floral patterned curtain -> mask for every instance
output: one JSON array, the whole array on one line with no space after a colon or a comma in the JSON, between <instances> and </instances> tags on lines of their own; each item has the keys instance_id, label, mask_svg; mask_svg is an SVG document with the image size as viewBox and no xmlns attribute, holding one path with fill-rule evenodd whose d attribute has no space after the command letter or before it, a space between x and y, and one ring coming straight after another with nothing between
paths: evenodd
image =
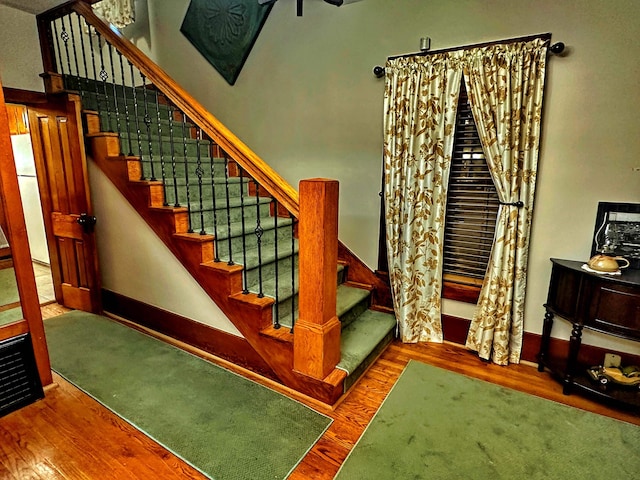
<instances>
[{"instance_id":1,"label":"floral patterned curtain","mask_svg":"<svg viewBox=\"0 0 640 480\"><path fill-rule=\"evenodd\" d=\"M103 0L93 5L94 12L103 19L108 22L119 28L122 28L134 22L135 20L135 15L134 0Z\"/></svg>"},{"instance_id":2,"label":"floral patterned curtain","mask_svg":"<svg viewBox=\"0 0 640 480\"><path fill-rule=\"evenodd\" d=\"M391 59L387 62L384 101L384 141L385 207L387 246L390 279L400 336L404 342L443 341L441 322L441 281L445 210L457 105L462 75L459 52Z\"/></svg>"},{"instance_id":3,"label":"floral patterned curtain","mask_svg":"<svg viewBox=\"0 0 640 480\"><path fill-rule=\"evenodd\" d=\"M499 210L494 243L475 315L470 326L466 346L478 352L480 357L504 365L510 362L519 363L522 344L528 251L538 161L542 103L548 43L541 38L530 41L496 45L465 51L465 77L470 103L491 173L502 205Z\"/></svg>"}]
</instances>

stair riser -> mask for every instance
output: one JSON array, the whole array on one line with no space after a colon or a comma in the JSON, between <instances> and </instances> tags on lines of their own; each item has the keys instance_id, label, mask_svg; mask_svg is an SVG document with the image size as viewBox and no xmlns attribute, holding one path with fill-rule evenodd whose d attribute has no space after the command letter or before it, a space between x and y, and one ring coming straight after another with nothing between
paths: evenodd
<instances>
[{"instance_id":1,"label":"stair riser","mask_svg":"<svg viewBox=\"0 0 640 480\"><path fill-rule=\"evenodd\" d=\"M229 186L216 184L214 189L210 183L203 183L202 188L202 197L205 204L205 208L213 208L214 204L212 198L216 197L215 207L218 209L226 207L227 189L230 199L240 197L241 191L247 202L255 203L255 197L248 196L246 184L241 187L239 183L234 182L227 185ZM200 188L196 185L190 184L189 191L189 197L195 209L199 205ZM175 204L175 191L172 178L165 182L166 188L167 199ZM187 202L187 196L185 184L178 182L178 202L186 206ZM161 171L155 171L156 178L160 177ZM150 174L146 170L145 174Z\"/></svg>"},{"instance_id":2,"label":"stair riser","mask_svg":"<svg viewBox=\"0 0 640 480\"><path fill-rule=\"evenodd\" d=\"M130 109L128 117L124 110L120 109L118 113L112 111L110 116L103 112L100 113L100 124L103 131L116 131L126 133L128 132L131 136L135 137L139 128L141 134L166 137L182 140L183 136L187 138L192 138L192 124L184 124L184 132L183 129L183 122L174 121L171 125L166 118L161 119L160 124L154 111L149 113L151 122L147 128L145 121L143 110L137 117L138 121L136 124L136 118Z\"/></svg>"},{"instance_id":3,"label":"stair riser","mask_svg":"<svg viewBox=\"0 0 640 480\"><path fill-rule=\"evenodd\" d=\"M275 282L271 281L276 277L276 267L279 276L282 276L288 280L282 283L282 277L279 281L278 288L278 297L283 296L287 296L291 294L291 276L292 260L297 267L298 261L297 255L280 258L277 262L270 262L262 265L262 269L257 267L246 269L246 279L249 290L259 292L260 275L262 275L263 289L264 294L276 298L275 286ZM269 281L267 286L267 279Z\"/></svg>"},{"instance_id":4,"label":"stair riser","mask_svg":"<svg viewBox=\"0 0 640 480\"><path fill-rule=\"evenodd\" d=\"M217 248L218 256L220 259L229 260L229 241L226 237L228 233L224 227L218 229L218 241L214 243L214 248ZM243 237L239 235L231 238L231 245L233 260L236 263L242 263ZM284 245L291 244L292 233L290 225L277 228L277 238L280 245ZM275 241L276 237L274 229L265 230L260 239L262 248L270 247ZM252 249L257 248L258 242L257 235L250 233L245 236L244 244L247 249Z\"/></svg>"},{"instance_id":5,"label":"stair riser","mask_svg":"<svg viewBox=\"0 0 640 480\"><path fill-rule=\"evenodd\" d=\"M167 139L162 141L160 146L160 142L154 139L150 143L145 135L141 135L139 139L136 135L129 138L125 136L121 135L120 141L121 151L124 155L148 155L152 154L154 158L157 157L171 158L173 154L176 160L184 162L186 146L186 157L197 157L198 146L200 150L200 155L202 159L208 158L210 154L210 145L206 142L202 142L198 145L194 139L188 139L186 144L181 137L178 141L171 142Z\"/></svg>"},{"instance_id":6,"label":"stair riser","mask_svg":"<svg viewBox=\"0 0 640 480\"><path fill-rule=\"evenodd\" d=\"M226 226L229 218L231 223L241 222L244 216L247 231L253 231L256 226L256 221L259 212L261 219L270 217L270 208L269 204L261 204L259 211L254 205L242 207L236 207L222 208L218 205L215 214L215 220L218 225ZM191 221L193 229L199 231L201 227L202 219L208 233L213 233L214 215L213 211L206 211L202 212L202 217L199 210L200 206L198 201L192 201ZM210 200L206 203L203 199L203 205L206 210L211 204Z\"/></svg>"},{"instance_id":7,"label":"stair riser","mask_svg":"<svg viewBox=\"0 0 640 480\"><path fill-rule=\"evenodd\" d=\"M368 297L361 301L339 317L343 329L344 328L356 320L358 316L359 316L369 308L370 298Z\"/></svg>"},{"instance_id":8,"label":"stair riser","mask_svg":"<svg viewBox=\"0 0 640 480\"><path fill-rule=\"evenodd\" d=\"M163 163L164 165L164 178L168 180L175 178L181 181L188 177L191 185L197 188L198 182L197 170L199 166L201 170L203 184L211 184L212 176L212 172L211 157L205 158L200 157L200 165L198 165L196 157L188 157L186 167L183 157L175 159L175 173L172 163L172 159L170 155L165 155L153 154L153 166L155 174L158 179L162 179ZM225 164L223 159L214 159L213 172L213 179L216 185L224 185L226 178L233 179L232 182L240 182L233 177L225 177ZM151 162L148 155L144 155L140 157L141 159L142 167L145 172L151 172ZM249 183L244 178L243 183Z\"/></svg>"}]
</instances>

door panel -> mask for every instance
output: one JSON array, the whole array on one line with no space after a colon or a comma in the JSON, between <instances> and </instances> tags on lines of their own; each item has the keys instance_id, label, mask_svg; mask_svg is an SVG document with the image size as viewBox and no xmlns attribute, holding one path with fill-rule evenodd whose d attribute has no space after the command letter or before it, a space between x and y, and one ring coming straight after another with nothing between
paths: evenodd
<instances>
[{"instance_id":1,"label":"door panel","mask_svg":"<svg viewBox=\"0 0 640 480\"><path fill-rule=\"evenodd\" d=\"M79 221L92 215L81 119L79 98L74 95L55 95L49 103L28 108L31 135L41 195L51 261L55 292L57 301L67 307L92 312L100 312L100 290L95 235L91 228L83 228Z\"/></svg>"}]
</instances>

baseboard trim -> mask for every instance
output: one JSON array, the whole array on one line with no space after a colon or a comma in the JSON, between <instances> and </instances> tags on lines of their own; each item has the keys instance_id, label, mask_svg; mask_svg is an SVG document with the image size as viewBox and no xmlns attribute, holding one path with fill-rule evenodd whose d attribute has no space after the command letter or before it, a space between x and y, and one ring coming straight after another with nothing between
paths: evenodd
<instances>
[{"instance_id":1,"label":"baseboard trim","mask_svg":"<svg viewBox=\"0 0 640 480\"><path fill-rule=\"evenodd\" d=\"M105 311L126 319L134 323L150 329L219 357L234 364L274 380L276 379L275 374L262 358L251 346L246 339L236 336L163 309L106 289L102 289L102 297L103 307Z\"/></svg>"},{"instance_id":2,"label":"baseboard trim","mask_svg":"<svg viewBox=\"0 0 640 480\"><path fill-rule=\"evenodd\" d=\"M640 356L625 352L619 352L587 344L582 344L580 349L579 358L579 362L589 365L598 365L602 364L605 353L616 353L622 357L624 365L640 365ZM466 338L470 323L470 320L448 315L442 315L442 321L444 337L446 341L463 345L466 343ZM541 335L527 332L525 332L524 336L521 356L521 360L537 364L537 356L540 349L541 339ZM552 337L550 341L549 353L550 357L567 358L569 347L569 341Z\"/></svg>"}]
</instances>

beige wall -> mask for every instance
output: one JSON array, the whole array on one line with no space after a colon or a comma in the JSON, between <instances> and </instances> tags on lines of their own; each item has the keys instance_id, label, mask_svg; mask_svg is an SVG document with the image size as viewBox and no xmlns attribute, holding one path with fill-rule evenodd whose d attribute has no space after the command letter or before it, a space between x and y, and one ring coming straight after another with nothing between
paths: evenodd
<instances>
[{"instance_id":1,"label":"beige wall","mask_svg":"<svg viewBox=\"0 0 640 480\"><path fill-rule=\"evenodd\" d=\"M552 257L586 260L589 254L598 201L640 202L640 174L633 169L640 166L640 140L637 134L640 97L637 93L640 51L638 42L640 3L634 0L589 1L437 0L363 0L336 8L318 0L305 0L303 17L295 17L295 0L277 1L234 87L229 86L178 30L190 0L147 0L150 32L137 27L136 40L171 75L294 186L302 178L322 176L340 180L340 239L372 268L376 267L381 171L383 81L372 76L372 67L383 64L387 56L418 50L420 36L431 36L433 49L546 32L567 44L566 56L550 58L548 76L544 130L532 240L525 330L540 333ZM7 21L4 7L0 12L0 72L6 77L5 58L24 81L36 83L31 70L11 53L11 35L4 34L5 28L20 30L13 23L25 16L12 13ZM638 344L586 333L585 342L626 351L638 352ZM121 273L110 272L115 291L133 290L134 281ZM445 312L470 317L472 307L454 302L445 302ZM559 321L553 336L567 336L569 328ZM134 238L122 238L122 249ZM105 199L94 197L96 205Z\"/></svg>"},{"instance_id":2,"label":"beige wall","mask_svg":"<svg viewBox=\"0 0 640 480\"><path fill-rule=\"evenodd\" d=\"M10 87L38 91L44 91L44 85L39 75L43 70L35 16L0 4L0 75L4 87Z\"/></svg>"},{"instance_id":3,"label":"beige wall","mask_svg":"<svg viewBox=\"0 0 640 480\"><path fill-rule=\"evenodd\" d=\"M383 64L387 56L418 50L420 36L430 36L435 49L546 32L567 45L565 56L550 58L547 85L544 130L532 240L525 330L540 334L550 269L549 257L583 260L588 259L598 201L640 202L640 151L638 114L640 97L636 92L639 73L640 2L634 0L590 1L436 0L363 0L337 8L319 1L305 1L303 17L296 17L294 0L277 1L234 86L229 86L179 31L189 0L148 0L152 49L159 64L295 187L302 178L321 176L340 180L340 239L371 267L376 268L381 170L383 80L375 79L371 68ZM612 340L587 333L584 342L638 352L637 343ZM454 302L445 302L446 312L470 317L474 309ZM567 335L570 329L558 321L554 336Z\"/></svg>"}]
</instances>

